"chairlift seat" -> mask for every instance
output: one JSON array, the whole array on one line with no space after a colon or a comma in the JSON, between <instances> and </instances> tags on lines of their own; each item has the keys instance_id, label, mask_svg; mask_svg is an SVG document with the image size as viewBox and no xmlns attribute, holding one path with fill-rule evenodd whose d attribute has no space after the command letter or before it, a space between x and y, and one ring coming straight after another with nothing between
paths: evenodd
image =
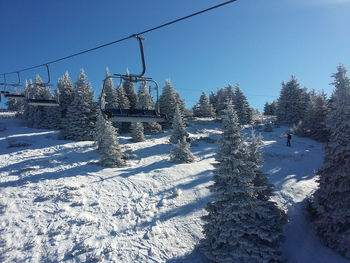
<instances>
[{"instance_id":1,"label":"chairlift seat","mask_svg":"<svg viewBox=\"0 0 350 263\"><path fill-rule=\"evenodd\" d=\"M154 110L132 109L113 109L109 108L104 110L104 114L113 122L163 122L166 120L166 116L158 113Z\"/></svg>"},{"instance_id":2,"label":"chairlift seat","mask_svg":"<svg viewBox=\"0 0 350 263\"><path fill-rule=\"evenodd\" d=\"M7 98L25 98L25 95L21 94L11 94L5 93L4 97L5 96Z\"/></svg>"},{"instance_id":3,"label":"chairlift seat","mask_svg":"<svg viewBox=\"0 0 350 263\"><path fill-rule=\"evenodd\" d=\"M59 104L56 100L52 100L36 99L29 99L28 100L27 99L28 105L35 106L49 106L58 107L59 105Z\"/></svg>"}]
</instances>

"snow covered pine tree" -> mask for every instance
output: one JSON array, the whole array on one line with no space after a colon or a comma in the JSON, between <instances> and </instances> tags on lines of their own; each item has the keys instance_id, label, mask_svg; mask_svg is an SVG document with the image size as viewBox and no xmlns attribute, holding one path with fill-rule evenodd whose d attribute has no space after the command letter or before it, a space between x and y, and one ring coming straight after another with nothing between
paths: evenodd
<instances>
[{"instance_id":1,"label":"snow covered pine tree","mask_svg":"<svg viewBox=\"0 0 350 263\"><path fill-rule=\"evenodd\" d=\"M181 138L181 139L175 146L171 151L170 156L170 160L171 162L188 163L194 162L195 159L193 155L189 149L190 144L184 139L186 138Z\"/></svg>"},{"instance_id":2,"label":"snow covered pine tree","mask_svg":"<svg viewBox=\"0 0 350 263\"><path fill-rule=\"evenodd\" d=\"M118 96L116 88L114 87L114 83L112 79L113 78L108 78L106 81L104 89L105 97L105 107L106 109L110 108L114 109L118 108ZM106 68L106 77L110 76L110 73L108 68Z\"/></svg>"},{"instance_id":3,"label":"snow covered pine tree","mask_svg":"<svg viewBox=\"0 0 350 263\"><path fill-rule=\"evenodd\" d=\"M115 129L110 121L105 120L101 112L99 110L96 125L95 139L99 152L101 153L100 164L107 167L120 167L125 165L125 161L122 158L121 150L118 142L116 129Z\"/></svg>"},{"instance_id":4,"label":"snow covered pine tree","mask_svg":"<svg viewBox=\"0 0 350 263\"><path fill-rule=\"evenodd\" d=\"M61 111L60 118L61 118L60 123L60 127L64 129L64 120L62 120L66 118L68 108L72 103L74 99L74 87L68 72L66 71L63 76L59 79L57 84L57 88L59 95L60 113Z\"/></svg>"},{"instance_id":5,"label":"snow covered pine tree","mask_svg":"<svg viewBox=\"0 0 350 263\"><path fill-rule=\"evenodd\" d=\"M324 241L326 245L338 251L346 257L350 259L350 147L350 79L346 75L346 68L342 65L338 67L338 72L333 74L335 90L332 95L329 114L328 114L326 123L331 133L329 143L327 144L325 158L323 166L318 173L319 175L319 188L314 194L311 205L315 216L314 222L316 230Z\"/></svg>"},{"instance_id":6,"label":"snow covered pine tree","mask_svg":"<svg viewBox=\"0 0 350 263\"><path fill-rule=\"evenodd\" d=\"M252 123L253 113L253 112L248 102L246 97L242 91L239 86L239 84L237 84L235 88L233 102L235 111L236 111L240 124L243 125Z\"/></svg>"},{"instance_id":7,"label":"snow covered pine tree","mask_svg":"<svg viewBox=\"0 0 350 263\"><path fill-rule=\"evenodd\" d=\"M213 117L215 116L215 112L213 107L210 103L209 100L204 91L203 90L199 100L199 101L193 108L193 112L194 116L199 117Z\"/></svg>"},{"instance_id":8,"label":"snow covered pine tree","mask_svg":"<svg viewBox=\"0 0 350 263\"><path fill-rule=\"evenodd\" d=\"M145 141L144 132L144 128L142 123L140 122L133 122L132 124L131 122L131 126L132 140L134 142L140 142Z\"/></svg>"},{"instance_id":9,"label":"snow covered pine tree","mask_svg":"<svg viewBox=\"0 0 350 263\"><path fill-rule=\"evenodd\" d=\"M254 185L259 168L258 164L253 163L254 158L258 158L256 153L249 153L249 149L245 146L243 137L237 116L232 105L228 105L223 117L223 133L219 143L218 155L217 159L218 163L214 175L214 184L210 187L214 200L208 204L206 208L209 214L203 217L205 222L204 229L205 238L202 243L202 247L205 254L208 258L214 262L279 262L281 258L281 254L279 248L281 240L280 225L273 225L276 221L271 219L276 217L273 213L271 216L271 203L260 196L265 194L262 189L268 190L267 186L261 187ZM265 180L259 180L261 185Z\"/></svg>"},{"instance_id":10,"label":"snow covered pine tree","mask_svg":"<svg viewBox=\"0 0 350 263\"><path fill-rule=\"evenodd\" d=\"M142 82L138 93L138 98L137 109L152 110L156 107L155 106L146 84L146 82L143 83ZM147 123L143 123L144 128L144 132L147 134L157 134L162 132L162 128L160 124L156 122L151 122Z\"/></svg>"},{"instance_id":11,"label":"snow covered pine tree","mask_svg":"<svg viewBox=\"0 0 350 263\"><path fill-rule=\"evenodd\" d=\"M81 69L78 80L75 84L74 94L74 98L72 104L68 107L66 117L64 121L63 129L61 131L60 137L64 139L75 140L93 140L96 118L96 106L93 100L93 93L90 85L87 81L87 77L83 69Z\"/></svg>"},{"instance_id":12,"label":"snow covered pine tree","mask_svg":"<svg viewBox=\"0 0 350 263\"><path fill-rule=\"evenodd\" d=\"M187 137L189 136L186 130L184 122L178 105L176 105L175 108L175 112L174 114L172 128L173 128L172 133L172 134L169 140L171 144L176 144L183 139L186 140Z\"/></svg>"},{"instance_id":13,"label":"snow covered pine tree","mask_svg":"<svg viewBox=\"0 0 350 263\"><path fill-rule=\"evenodd\" d=\"M279 97L277 101L277 106L276 110L277 122L281 124L285 124L290 125L297 124L304 116L308 102L308 97L306 89L302 89L295 76L291 76L291 80L286 83L282 82L282 86Z\"/></svg>"},{"instance_id":14,"label":"snow covered pine tree","mask_svg":"<svg viewBox=\"0 0 350 263\"><path fill-rule=\"evenodd\" d=\"M58 128L60 119L56 117L59 115L59 109L56 107L34 106L31 106L27 104L25 107L25 116L27 119L27 123L29 127L37 128L52 129ZM53 95L51 93L49 88L45 86L39 85L43 83L42 78L38 75L36 75L34 83L30 82L29 87L27 87L29 94L29 98L32 98L40 100L42 99L47 100L53 99Z\"/></svg>"},{"instance_id":15,"label":"snow covered pine tree","mask_svg":"<svg viewBox=\"0 0 350 263\"><path fill-rule=\"evenodd\" d=\"M178 105L181 115L184 111L184 102L180 99L180 95L175 91L173 86L170 80L166 80L165 86L164 86L162 90L162 94L160 95L158 103L159 103L160 113L166 115L168 119L166 123L163 124L165 125L169 125L172 121L174 116L175 110L176 105Z\"/></svg>"}]
</instances>

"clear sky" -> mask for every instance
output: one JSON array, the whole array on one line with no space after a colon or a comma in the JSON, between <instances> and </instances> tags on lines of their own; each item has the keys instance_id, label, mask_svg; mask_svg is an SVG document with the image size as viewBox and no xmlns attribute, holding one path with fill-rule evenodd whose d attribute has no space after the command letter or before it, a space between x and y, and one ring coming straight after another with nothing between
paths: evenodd
<instances>
[{"instance_id":1,"label":"clear sky","mask_svg":"<svg viewBox=\"0 0 350 263\"><path fill-rule=\"evenodd\" d=\"M170 78L175 88L185 100L187 106L191 107L199 98L201 91L210 92L229 84L240 83L242 89L253 107L262 109L265 102L275 100L278 96L282 81L288 81L293 73L302 85L310 89L323 90L329 95L332 91L330 75L335 71L338 64L343 62L350 70L350 0L239 0L234 3L210 12L144 35L146 39L144 43L148 69L145 75L155 78L163 87L165 79ZM115 40L222 2L217 0L149 0L145 1L137 0L122 1L64 0L0 0L0 59L0 73L12 71L39 64L111 41ZM75 82L80 68L84 68L97 95L100 91L107 65L112 73L124 73L127 66L132 73L139 73L139 52L135 40L131 39L121 43L68 60L51 65L52 78L54 83L67 69ZM21 75L22 79L33 78L37 72L45 79L45 68L26 72ZM17 79L15 75L7 79Z\"/></svg>"}]
</instances>

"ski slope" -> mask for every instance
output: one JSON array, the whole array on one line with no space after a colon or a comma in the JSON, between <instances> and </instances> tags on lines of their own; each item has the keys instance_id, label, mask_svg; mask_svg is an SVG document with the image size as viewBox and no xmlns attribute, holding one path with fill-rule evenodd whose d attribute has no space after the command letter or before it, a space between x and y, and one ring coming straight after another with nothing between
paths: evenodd
<instances>
[{"instance_id":1,"label":"ski slope","mask_svg":"<svg viewBox=\"0 0 350 263\"><path fill-rule=\"evenodd\" d=\"M216 121L201 119L189 123L188 130L194 141L190 149L196 157L196 162L191 164L176 164L169 162L169 132L153 136L147 136L147 142L131 143L129 136L119 136L120 142L124 151L135 155L124 168L104 168L96 164L99 157L93 142L80 142L57 140L57 131L42 130L26 128L20 120L3 118L0 122L0 262L195 262L206 262L196 247L203 237L201 216L205 214L204 206L210 199L210 194L207 188L211 183L211 179L217 146L215 142L220 136L220 124ZM266 161L264 169L269 175L269 180L276 185L274 200L288 212L289 221L285 228L286 241L283 248L284 255L291 262L349 262L331 250L323 246L314 234L303 210L304 199L317 188L316 178L313 172L321 166L323 155L322 144L303 138L293 138L291 148L286 148L284 134L287 128L279 128L270 133L261 133L264 137L264 157Z\"/></svg>"}]
</instances>

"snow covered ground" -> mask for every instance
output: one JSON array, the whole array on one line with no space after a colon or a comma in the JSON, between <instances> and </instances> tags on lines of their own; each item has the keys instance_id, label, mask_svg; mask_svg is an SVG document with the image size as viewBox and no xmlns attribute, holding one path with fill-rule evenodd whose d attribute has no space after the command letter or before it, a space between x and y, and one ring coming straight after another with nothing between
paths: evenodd
<instances>
[{"instance_id":1,"label":"snow covered ground","mask_svg":"<svg viewBox=\"0 0 350 263\"><path fill-rule=\"evenodd\" d=\"M120 142L124 150L137 156L128 162L128 166L121 168L104 168L95 164L99 156L92 142L78 142L57 140L57 131L50 131L26 128L19 119L2 119L0 123L0 262L181 262L206 262L195 247L203 236L201 228L202 222L200 217L206 213L203 208L211 198L207 187L210 183L215 160L216 142L220 134L220 126L218 122L203 119L191 122L188 129L194 140L191 150L197 158L196 162L191 164L176 164L168 162L171 146L167 143L169 132L154 136L148 136L147 142L131 143L129 136L120 136ZM290 220L285 229L286 238L284 253L289 262L349 262L331 250L323 246L314 234L303 210L304 200L317 186L313 172L321 166L323 155L322 144L303 138L293 138L291 148L285 147L285 139L281 136L287 128L279 128L270 133L262 133L265 142L264 155L266 162L264 168L270 175L270 181L276 185L275 199L279 205L287 210Z\"/></svg>"}]
</instances>

